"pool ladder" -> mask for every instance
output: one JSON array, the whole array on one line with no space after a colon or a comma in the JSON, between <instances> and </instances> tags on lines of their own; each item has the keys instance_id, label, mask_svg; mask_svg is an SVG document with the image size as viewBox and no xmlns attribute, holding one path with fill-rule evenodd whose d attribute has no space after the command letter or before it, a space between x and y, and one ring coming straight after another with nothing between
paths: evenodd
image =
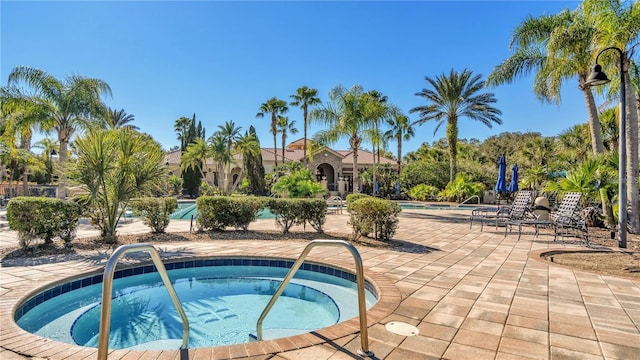
<instances>
[{"instance_id":1,"label":"pool ladder","mask_svg":"<svg viewBox=\"0 0 640 360\"><path fill-rule=\"evenodd\" d=\"M182 320L183 326L183 340L181 350L186 350L188 345L189 331L189 324L188 320L173 286L171 283L158 252L155 247L149 244L131 244L121 246L116 249L108 260L103 275L102 298L102 303L100 317L98 354L98 360L106 360L108 355L108 347L110 327L112 291L113 279L116 266L120 258L127 253L145 251L149 253L176 309Z\"/></svg>"},{"instance_id":2,"label":"pool ladder","mask_svg":"<svg viewBox=\"0 0 640 360\"><path fill-rule=\"evenodd\" d=\"M360 326L361 348L357 351L360 356L373 357L374 353L369 350L368 341L368 332L366 314L365 291L362 259L356 248L351 244L342 240L314 240L308 243L281 283L261 314L257 322L257 340L263 340L263 336L262 325L265 318L275 303L279 298L289 283L312 249L317 246L343 246L350 251L354 259L356 267L356 276Z\"/></svg>"}]
</instances>

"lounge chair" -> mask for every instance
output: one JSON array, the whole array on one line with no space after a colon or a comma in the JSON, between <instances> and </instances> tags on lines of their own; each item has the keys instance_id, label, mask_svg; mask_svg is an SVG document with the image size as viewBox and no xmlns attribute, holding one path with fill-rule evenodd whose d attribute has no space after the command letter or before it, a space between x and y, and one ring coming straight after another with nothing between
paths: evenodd
<instances>
[{"instance_id":1,"label":"lounge chair","mask_svg":"<svg viewBox=\"0 0 640 360\"><path fill-rule=\"evenodd\" d=\"M495 221L496 226L496 230L499 223L504 223L503 224L512 219L523 219L529 212L529 206L531 202L532 195L532 191L526 190L522 190L517 193L511 206L497 207L481 207L473 210L470 219L470 230L474 220L479 221L481 225L481 232L483 229L483 225L485 221Z\"/></svg>"},{"instance_id":2,"label":"lounge chair","mask_svg":"<svg viewBox=\"0 0 640 360\"><path fill-rule=\"evenodd\" d=\"M588 229L586 224L580 215L580 202L582 195L580 192L569 192L565 194L556 211L551 213L549 220L534 218L508 221L505 230L505 234L514 225L518 225L518 240L521 236L522 226L535 226L535 236L538 235L540 227L548 227L553 229L554 241L556 240L558 235L562 236L569 235L576 232L580 238L584 234L584 242L588 245Z\"/></svg>"},{"instance_id":3,"label":"lounge chair","mask_svg":"<svg viewBox=\"0 0 640 360\"><path fill-rule=\"evenodd\" d=\"M327 204L327 212L330 213L338 214L342 214L342 211L345 206L345 203L343 199L339 196L331 196L326 200Z\"/></svg>"}]
</instances>

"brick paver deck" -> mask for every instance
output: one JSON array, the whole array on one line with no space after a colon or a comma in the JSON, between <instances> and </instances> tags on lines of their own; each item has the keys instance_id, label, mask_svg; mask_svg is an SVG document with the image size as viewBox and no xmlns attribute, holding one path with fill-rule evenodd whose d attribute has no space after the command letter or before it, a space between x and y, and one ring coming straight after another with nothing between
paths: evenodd
<instances>
[{"instance_id":1,"label":"brick paver deck","mask_svg":"<svg viewBox=\"0 0 640 360\"><path fill-rule=\"evenodd\" d=\"M469 228L468 211L404 210L395 238L407 244L394 250L358 246L367 274L380 288L384 300L369 311L369 341L376 358L393 360L420 359L640 359L640 282L632 280L577 271L540 261L538 254L549 249L580 249L578 243L554 243L552 236L523 235L519 242L516 235L504 236L504 230ZM47 264L5 263L0 269L0 358L4 360L21 359L27 357L61 359L94 359L97 350L52 341L27 333L15 324L12 314L19 300L45 284L84 272L99 270L106 260L106 255L96 253L91 256L77 256L59 259ZM356 320L300 337L240 345L190 350L189 359L243 358L284 360L305 359L354 359L361 344ZM306 243L295 241L209 241L198 243L161 243L159 247L180 257L222 255L253 255L296 258ZM137 351L119 350L110 352L109 359L180 359L179 351ZM337 250L320 248L312 251L312 259L353 268L350 256ZM385 324L391 321L402 321L418 327L418 336L401 336L386 331ZM329 215L326 230L346 231L348 215ZM0 247L16 246L15 233L0 227ZM122 226L121 232L148 232L139 221ZM258 220L250 229L276 229L273 220ZM188 230L188 222L173 221L169 231ZM82 227L80 236L90 235L93 231Z\"/></svg>"}]
</instances>

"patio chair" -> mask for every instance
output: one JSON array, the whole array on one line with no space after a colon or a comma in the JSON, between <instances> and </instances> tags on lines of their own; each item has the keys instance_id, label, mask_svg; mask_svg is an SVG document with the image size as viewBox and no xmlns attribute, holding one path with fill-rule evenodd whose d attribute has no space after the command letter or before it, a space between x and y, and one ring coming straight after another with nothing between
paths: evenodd
<instances>
[{"instance_id":1,"label":"patio chair","mask_svg":"<svg viewBox=\"0 0 640 360\"><path fill-rule=\"evenodd\" d=\"M558 235L564 236L574 232L584 236L584 240L588 247L588 229L585 222L580 215L580 202L582 195L580 192L567 192L558 206L558 209L550 214L549 220L544 219L532 218L508 221L505 228L505 237L508 230L510 232L513 225L518 225L518 240L520 239L522 231L522 226L534 226L535 230L535 237L539 234L539 227L548 227L553 229L554 241L556 240Z\"/></svg>"},{"instance_id":2,"label":"patio chair","mask_svg":"<svg viewBox=\"0 0 640 360\"><path fill-rule=\"evenodd\" d=\"M327 204L327 212L330 213L338 214L342 214L342 211L345 206L345 203L343 199L339 196L331 196L326 200Z\"/></svg>"},{"instance_id":3,"label":"patio chair","mask_svg":"<svg viewBox=\"0 0 640 360\"><path fill-rule=\"evenodd\" d=\"M483 225L485 221L495 221L496 227L501 223L505 223L511 219L520 219L525 217L529 212L529 206L531 202L532 195L532 191L528 190L522 190L517 193L511 206L495 207L481 207L473 210L470 219L470 230L474 220L479 221L481 225L481 232L483 229Z\"/></svg>"}]
</instances>

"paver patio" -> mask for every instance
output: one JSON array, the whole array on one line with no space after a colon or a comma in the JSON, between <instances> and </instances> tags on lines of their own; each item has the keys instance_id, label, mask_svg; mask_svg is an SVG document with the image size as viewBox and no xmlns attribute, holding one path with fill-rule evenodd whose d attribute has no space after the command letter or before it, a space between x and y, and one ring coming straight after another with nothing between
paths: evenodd
<instances>
[{"instance_id":1,"label":"paver patio","mask_svg":"<svg viewBox=\"0 0 640 360\"><path fill-rule=\"evenodd\" d=\"M357 246L364 262L365 272L381 289L383 301L369 312L369 347L379 359L615 359L640 359L640 282L632 280L577 271L541 261L538 254L549 249L580 249L578 242L555 243L552 236L523 235L519 242L516 235L505 236L503 229L486 228L482 233L477 226L469 231L468 210L404 210L395 239L408 243L394 250ZM25 332L14 323L12 315L18 302L28 294L48 283L81 273L99 270L106 260L105 255L75 257L71 260L28 266L12 262L0 266L0 358L4 360L29 357L59 359L94 359L98 350L54 342ZM356 320L298 338L188 351L190 359L232 358L271 359L329 359L333 360L360 358L356 353L360 345ZM204 242L162 243L158 247L179 257L232 255L265 256L297 258L306 243L301 241L208 241ZM109 359L179 359L179 351L137 351L117 350L110 353ZM312 251L310 259L353 268L352 260L345 250L320 248ZM391 321L402 321L418 327L418 336L400 336L387 331L384 325ZM347 232L348 215L329 215L325 230ZM0 247L17 246L16 235L5 227L0 227ZM252 224L251 230L276 230L275 221L264 219ZM120 233L149 231L138 221L120 227ZM188 222L172 221L169 231L188 231ZM96 233L84 226L79 232L79 237Z\"/></svg>"}]
</instances>

